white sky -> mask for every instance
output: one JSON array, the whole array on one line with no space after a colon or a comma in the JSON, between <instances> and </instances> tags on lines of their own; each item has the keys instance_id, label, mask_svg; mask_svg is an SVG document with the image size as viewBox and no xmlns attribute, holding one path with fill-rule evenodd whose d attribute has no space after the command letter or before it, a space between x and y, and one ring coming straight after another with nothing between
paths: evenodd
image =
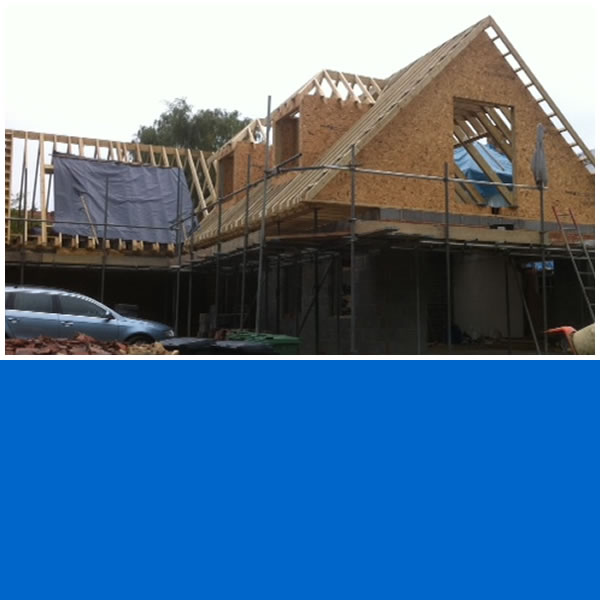
<instances>
[{"instance_id":1,"label":"white sky","mask_svg":"<svg viewBox=\"0 0 600 600\"><path fill-rule=\"evenodd\" d=\"M597 13L593 3L512 2L492 3L417 3L365 1L239 2L228 1L175 3L123 2L84 3L32 2L22 0L3 4L3 95L5 127L44 132L130 141L140 125L150 125L165 107L164 102L185 96L194 107L236 109L248 117L264 117L269 93L275 108L318 71L327 68L384 78L490 13L589 147L595 147L595 85L597 69Z\"/></svg>"}]
</instances>

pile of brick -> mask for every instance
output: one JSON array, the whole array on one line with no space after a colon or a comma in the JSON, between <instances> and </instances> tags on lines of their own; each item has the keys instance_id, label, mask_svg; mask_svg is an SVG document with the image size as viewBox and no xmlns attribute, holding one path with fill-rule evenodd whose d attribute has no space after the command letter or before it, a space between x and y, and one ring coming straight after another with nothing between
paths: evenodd
<instances>
[{"instance_id":1,"label":"pile of brick","mask_svg":"<svg viewBox=\"0 0 600 600\"><path fill-rule=\"evenodd\" d=\"M169 353L160 343L129 345L118 341L102 342L83 334L79 334L73 339L61 339L42 336L34 339L11 339L5 340L5 355L12 355L171 355L178 354L177 350Z\"/></svg>"}]
</instances>

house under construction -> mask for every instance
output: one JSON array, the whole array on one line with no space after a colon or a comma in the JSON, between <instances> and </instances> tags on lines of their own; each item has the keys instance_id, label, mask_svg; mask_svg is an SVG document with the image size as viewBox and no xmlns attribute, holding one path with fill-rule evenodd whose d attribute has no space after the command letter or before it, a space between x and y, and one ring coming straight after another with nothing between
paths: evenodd
<instances>
[{"instance_id":1,"label":"house under construction","mask_svg":"<svg viewBox=\"0 0 600 600\"><path fill-rule=\"evenodd\" d=\"M6 130L6 281L60 286L90 294L109 304L139 304L145 316L175 323L180 334L207 335L220 328L245 328L300 336L303 354L415 354L460 352L469 347L498 352L548 352L545 328L565 324L580 327L594 320L594 157L493 19L489 16L384 80L325 69L264 118L254 121L216 152ZM83 194L78 186L89 164L91 182L100 167L138 169L125 180L143 181L142 201L158 188L163 210L147 209L125 193L118 199L100 186ZM548 183L534 177L531 166L541 125Z\"/></svg>"}]
</instances>

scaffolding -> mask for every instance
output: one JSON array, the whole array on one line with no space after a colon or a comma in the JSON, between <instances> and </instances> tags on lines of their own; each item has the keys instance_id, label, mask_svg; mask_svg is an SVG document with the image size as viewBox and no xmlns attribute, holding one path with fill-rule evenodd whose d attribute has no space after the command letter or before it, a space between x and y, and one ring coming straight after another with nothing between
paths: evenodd
<instances>
[{"instance_id":1,"label":"scaffolding","mask_svg":"<svg viewBox=\"0 0 600 600\"><path fill-rule=\"evenodd\" d=\"M250 181L250 157L248 157L247 185L227 195L220 195L207 209L222 211L224 204L243 194L246 218L243 240L229 240L225 251L219 223L214 250L194 248L193 238L179 239L184 223L194 215L179 215L178 221L157 229L175 229L177 233L175 274L177 281L175 296L175 326L179 329L181 299L179 282L182 272L188 275L187 334L191 334L191 317L193 310L190 300L194 272L215 268L215 329L221 326L220 290L222 286L221 277L223 268L236 269L242 281L240 303L239 328L247 327L249 314L245 310L248 297L248 278L254 273L256 281L253 304L255 312L254 326L257 333L264 329L261 321L268 312L266 305L268 281L266 274L274 267L276 274L276 308L274 328L277 332L280 326L281 270L289 265L312 264L314 271L312 300L298 317L295 334L301 335L311 311L315 311L315 353L319 353L319 295L332 268L339 269L343 254L350 253L350 346L347 353L357 354L356 325L356 306L357 288L355 256L357 249L379 246L412 252L416 257L423 251L442 251L445 257L446 337L447 352L452 354L452 284L451 253L455 250L475 249L498 252L506 257L506 278L513 276L518 284L518 274L514 261L516 257L540 260L543 264L550 258L569 258L569 250L564 245L548 244L548 231L554 228L552 223L546 223L540 214L539 242L526 244L491 241L458 240L453 237L453 225L448 199L451 184L501 185L497 183L451 177L446 162L443 176L367 169L357 166L353 149L350 163L346 165L318 165L303 167L287 167L281 164L266 168L263 180ZM248 218L249 191L262 183L266 195L268 182L286 173L308 170L326 170L343 171L351 173L347 226L346 231L323 231L319 230L318 207L313 208L313 230L281 235L279 222L277 232L267 234L267 226L251 233ZM362 228L357 215L356 178L364 174L421 180L444 185L443 235L435 237L427 234L404 234L395 226L384 221L376 229ZM536 332L525 297L520 288L521 298L537 353L548 353L547 336L542 332ZM103 248L100 275L104 291L107 267L106 255L111 241L102 238L99 244ZM538 191L540 195L540 212L543 208L543 187L514 183L511 187ZM340 301L336 301L338 329L338 354L346 353L339 343ZM108 225L118 227L118 223L94 223L97 230L104 231ZM417 317L418 352L422 350L422 335ZM22 222L27 217L8 217L11 222ZM546 324L547 305L543 301L543 319ZM87 222L70 222L70 224L89 226ZM20 283L24 283L22 260ZM147 225L139 224L134 228L147 229ZM510 314L506 320L510 330ZM417 232L419 225L411 224ZM542 343L537 338L541 333ZM545 297L546 288L542 288Z\"/></svg>"},{"instance_id":2,"label":"scaffolding","mask_svg":"<svg viewBox=\"0 0 600 600\"><path fill-rule=\"evenodd\" d=\"M90 146L96 158L182 167L196 196L196 216L201 220L188 239L179 237L185 222L195 215L181 215L168 227L177 229L177 242L166 248L176 274L175 297L175 325L180 321L180 275L188 273L187 330L191 332L193 274L200 271L214 272L214 326L219 329L232 295L222 291L225 271L239 274L239 311L234 314L241 328L253 326L256 334L268 327L269 274L275 271L275 329L279 332L283 268L293 264L313 265L312 298L304 310L296 315L296 336L302 333L310 314L314 313L315 354L320 352L319 298L326 280L348 255L350 266L350 342L345 350L340 343L340 303L337 297L338 353L357 354L357 253L375 246L413 253L416 277L417 349L424 347L420 327L420 257L426 252L443 253L447 352L453 352L452 321L452 256L458 249L498 252L503 256L509 353L511 324L508 284L514 277L537 352L548 353L547 325L546 262L553 257L569 258L569 251L553 233L558 231L555 223L545 221L545 186L503 182L483 166L489 181L467 178L456 165L440 160L441 173L429 174L362 167L357 161L358 153L469 44L484 32L569 148L583 162L595 159L491 17L487 17L385 80L334 71L321 71L273 112L269 96L266 119L256 119L211 156L182 149L157 148L112 142L65 137L12 131L6 134L7 157L12 153L12 137L37 137L40 144L34 181L40 183L41 219L41 243L62 247L65 240L49 238L50 221L47 210L53 168L44 161L44 143L49 142L77 147L81 156L89 155ZM271 129L276 118L288 119L310 95L354 103L365 114L323 152L318 164L299 166L300 152L272 160ZM396 220L363 217L368 211L358 196L357 179L367 177L415 180L440 187L440 206L428 214L406 208L385 209L396 214ZM515 145L512 107L460 99L451 134L455 146L464 147L488 135L511 157ZM509 206L514 206L512 193L522 190L539 193L538 221L529 220L525 229L501 232L502 226L513 226L511 218L477 217L478 223L468 222L467 215L453 213L450 206L451 188L462 202L483 205L476 186L497 188ZM520 283L515 259L519 257L542 262L542 327L536 328ZM248 152L246 182L237 189L225 189L225 175L221 163L231 157L234 149L246 142L264 148L264 161L257 166ZM348 202L324 205L317 200L318 192L340 172L348 175ZM102 282L107 274L107 250L146 249L143 242L102 239ZM21 242L23 267L28 225L35 210L24 205L14 218L8 205L5 230L10 241L10 223L24 221L25 236ZM99 237L86 240L89 249L97 248ZM27 187L26 157L20 185ZM107 220L94 226L106 234ZM252 181L252 170L263 173ZM470 153L479 164L479 157L471 148ZM492 220L500 227L494 232Z\"/></svg>"},{"instance_id":3,"label":"scaffolding","mask_svg":"<svg viewBox=\"0 0 600 600\"><path fill-rule=\"evenodd\" d=\"M477 180L450 176L448 162L444 167L444 175L431 175L360 168L356 162L355 147L351 147L351 161L348 165L328 164L300 167L287 167L282 163L269 168L268 159L269 145L265 146L265 169L263 183L263 200L259 231L250 234L249 212L250 190L260 184L260 180L250 182L250 158L248 162L246 186L215 200L219 213L213 256L207 255L206 250L199 257L190 249L190 259L185 267L190 273L197 269L215 266L215 296L219 298L220 273L225 261L239 270L242 283L240 306L240 329L247 325L247 316L244 312L246 296L246 284L249 269L256 272L255 331L260 333L262 315L268 313L264 305L268 283L265 275L271 265L275 266L277 277L275 330L279 331L279 313L281 301L280 273L282 267L289 264L312 263L314 268L313 297L307 308L297 321L295 335L301 335L310 311L315 311L315 353L319 354L319 293L334 261L338 263L343 252L349 250L351 275L350 346L349 353L357 354L356 333L356 271L355 256L357 245L384 244L399 246L401 242L417 256L420 249L443 250L445 257L447 352L452 353L452 311L451 254L452 248L500 251L506 258L505 279L506 291L511 273L519 287L524 310L537 352L548 354L546 285L542 285L543 307L543 332L536 332L519 280L514 257L539 258L544 267L549 257L568 257L568 249L559 245L548 245L548 232L555 228L544 220L544 186ZM527 244L493 242L457 241L453 239L449 201L451 184L493 186L539 191L540 203L539 238L537 244L533 239ZM356 177L364 174L420 180L444 184L444 233L442 241L425 235L400 238L394 226L387 226L383 220L378 230L361 234L357 233L356 200ZM348 231L319 232L318 207L313 207L313 230L295 234L281 235L280 230L281 221L277 221L277 234L267 235L266 220L266 202L269 181L288 172L341 171L351 173ZM222 212L224 204L233 200L245 193L243 245L229 243L229 251L223 252ZM220 326L219 303L216 301L215 328ZM510 328L509 303L507 298L506 304L508 332ZM320 264L326 260L328 265L320 275ZM268 130L271 116L269 99L269 110L266 121ZM258 253L258 259L253 261L249 257ZM338 353L342 354L340 346L338 330ZM508 351L512 353L509 334ZM297 155L284 162L293 162ZM537 340L540 333L542 338L542 344ZM416 338L422 338L419 330Z\"/></svg>"}]
</instances>

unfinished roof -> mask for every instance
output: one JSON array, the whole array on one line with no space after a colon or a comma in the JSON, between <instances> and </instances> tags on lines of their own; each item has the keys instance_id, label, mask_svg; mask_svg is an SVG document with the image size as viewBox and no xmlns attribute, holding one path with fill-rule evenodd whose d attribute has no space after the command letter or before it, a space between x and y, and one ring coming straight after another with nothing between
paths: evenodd
<instances>
[{"instance_id":1,"label":"unfinished roof","mask_svg":"<svg viewBox=\"0 0 600 600\"><path fill-rule=\"evenodd\" d=\"M487 17L391 76L387 81L368 112L330 147L324 150L320 161L320 165L346 165L350 163L352 146L359 152L410 102L472 42L482 33L486 33L514 72L577 156L594 164L594 157L552 100L491 17ZM301 171L291 182L278 185L276 179L268 184L267 218L277 216L278 219L304 209L303 202L312 200L339 172L332 170ZM230 236L244 227L244 202L223 208L221 234ZM256 228L260 222L263 194L262 185L254 189L250 199L249 220L250 228ZM215 210L203 222L195 241L202 243L214 239L217 232L217 220ZM299 93L308 86L318 90L321 82L313 78ZM364 93L354 101L365 101L369 97ZM282 106L294 104L288 100ZM276 111L277 115L282 111L281 107Z\"/></svg>"}]
</instances>

